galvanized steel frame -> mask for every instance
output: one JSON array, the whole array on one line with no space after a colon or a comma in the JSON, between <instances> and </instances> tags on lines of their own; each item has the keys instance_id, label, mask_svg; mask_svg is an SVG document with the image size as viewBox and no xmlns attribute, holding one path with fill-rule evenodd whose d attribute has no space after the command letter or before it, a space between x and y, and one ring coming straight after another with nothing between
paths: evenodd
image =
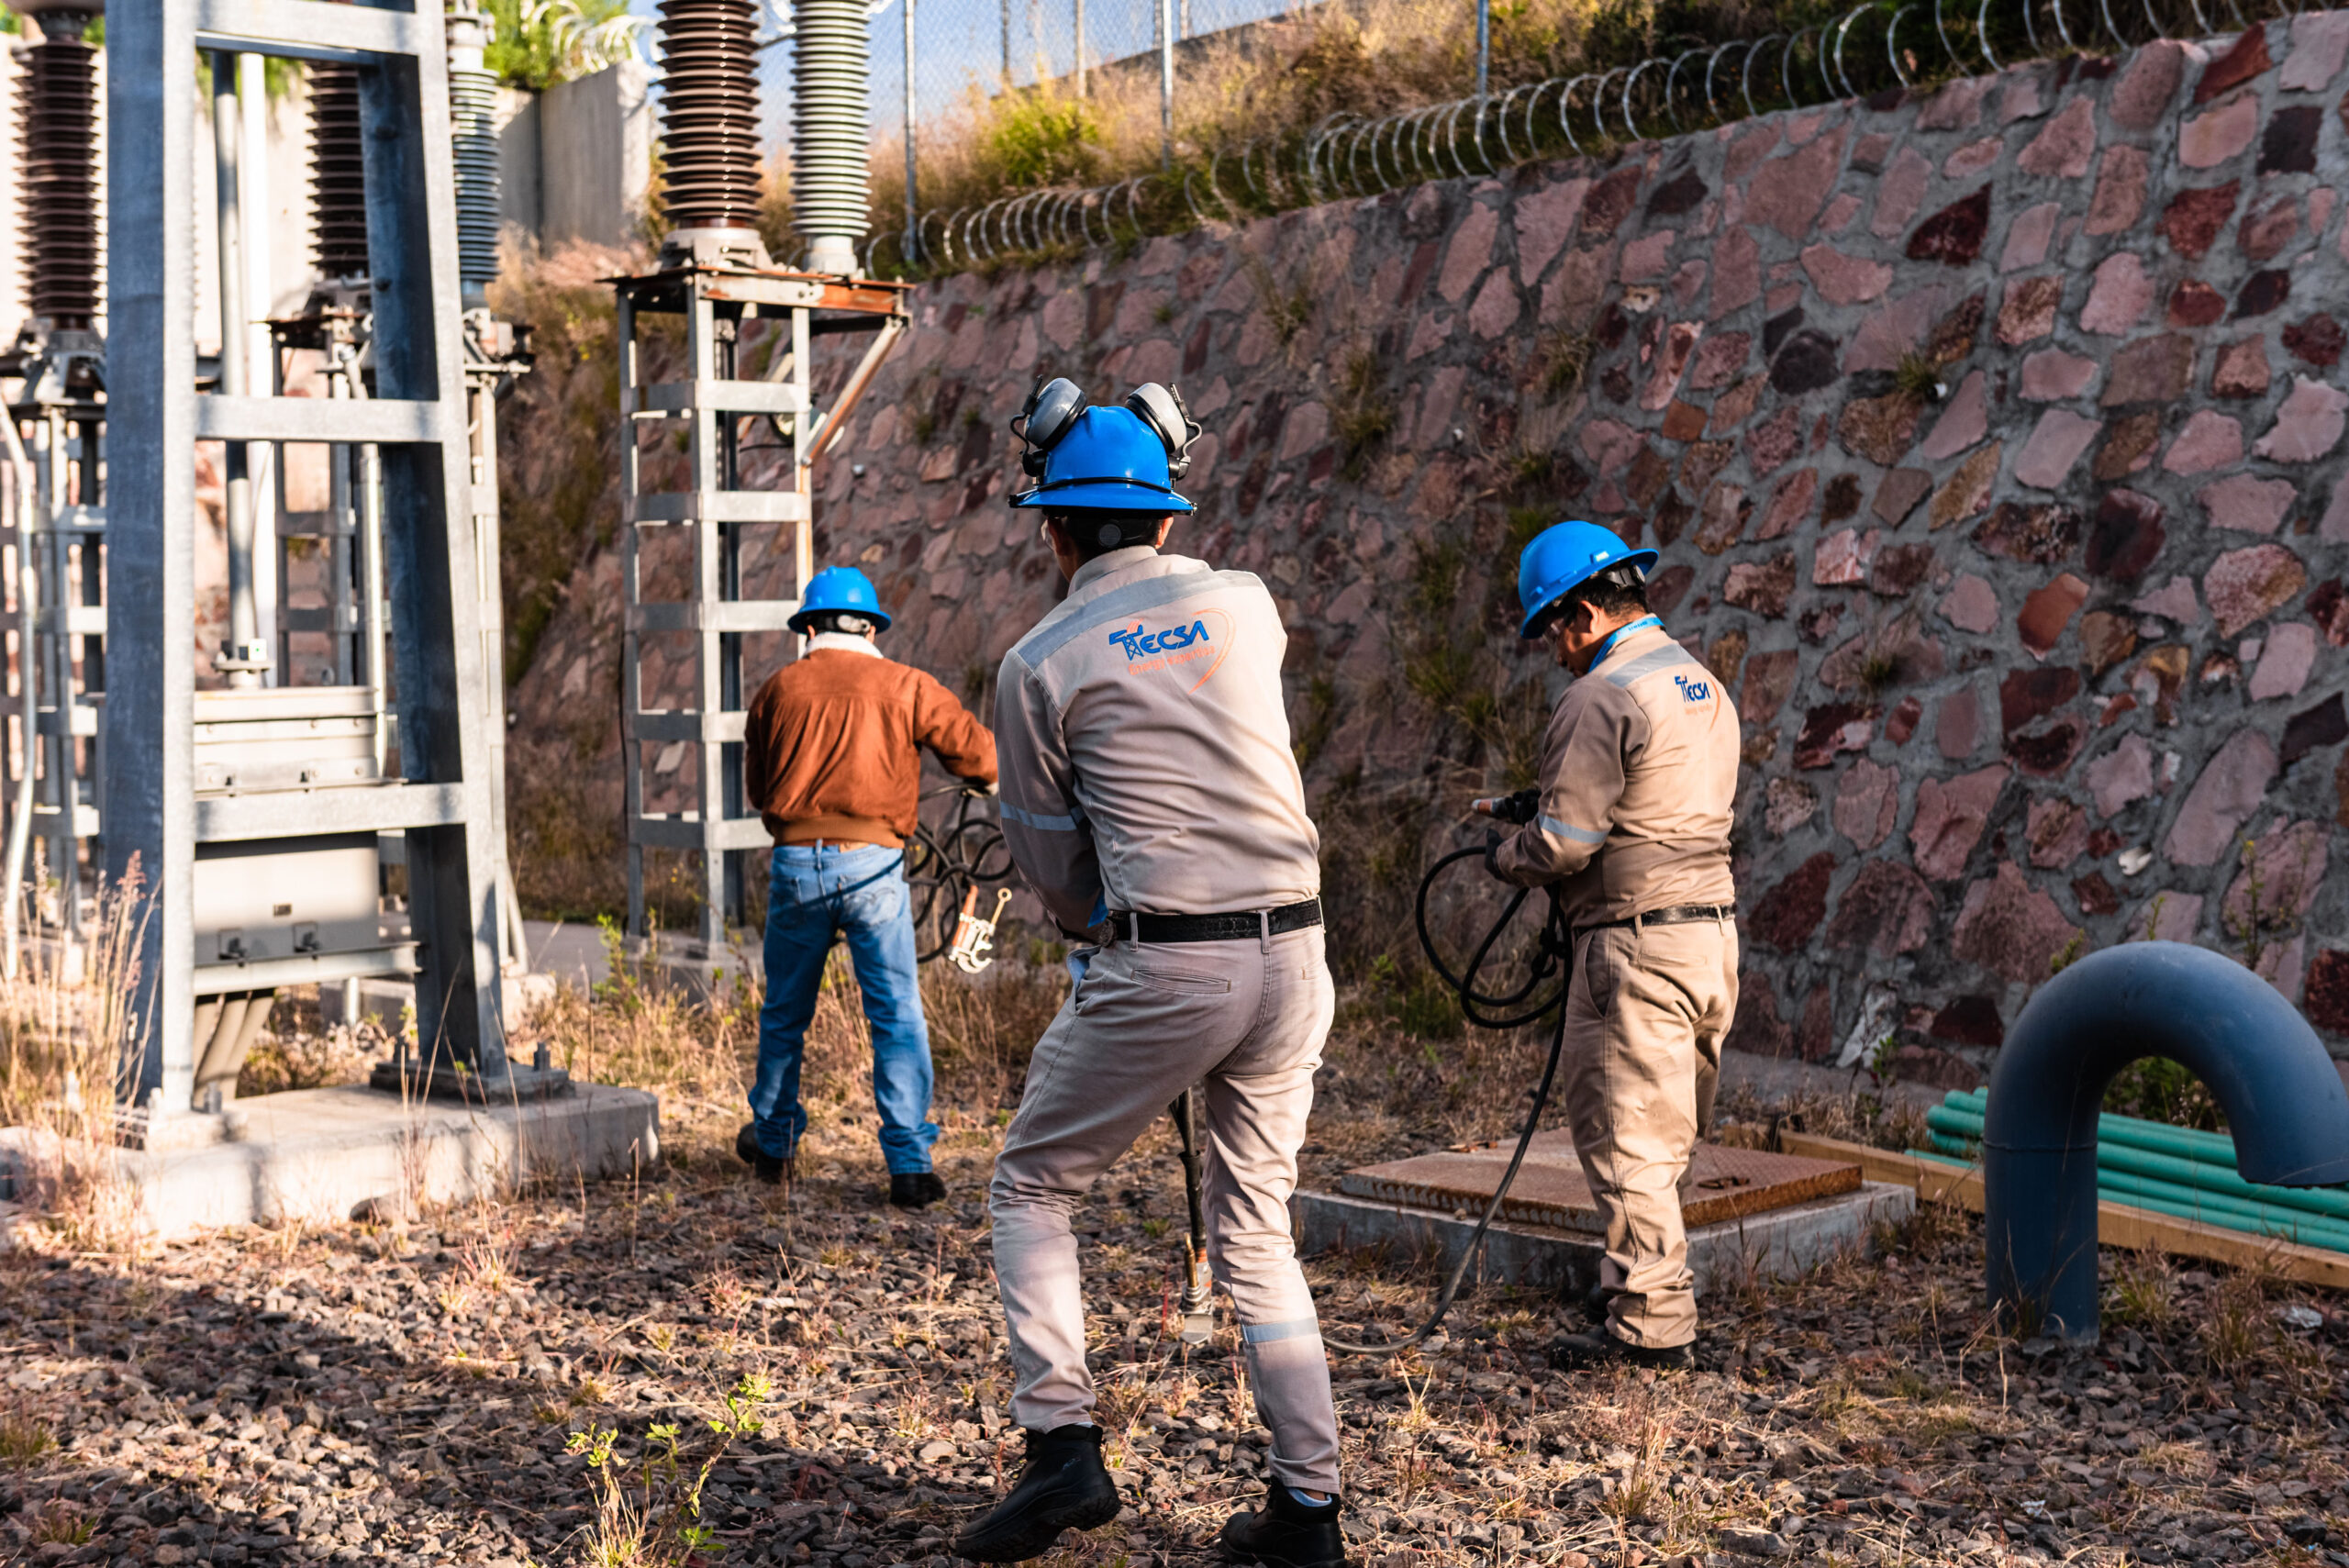
<instances>
[{"instance_id":1,"label":"galvanized steel frame","mask_svg":"<svg viewBox=\"0 0 2349 1568\"><path fill-rule=\"evenodd\" d=\"M739 906L743 853L765 849L771 841L758 812L743 802L740 757L747 703L740 642L744 633L785 631L813 572L811 467L835 439L879 362L906 325L903 285L775 272L687 265L618 281L624 625L621 695L629 936L640 941L650 936L644 868L647 849L684 850L698 855L696 937L702 957L716 956L727 940L728 915ZM741 598L741 525L786 524L793 528L794 597L786 601ZM641 666L644 634L693 636L691 702L682 708L645 709ZM644 599L640 529L675 527L692 530L692 596L680 602ZM736 434L740 418L763 416L789 432L791 488L763 491L742 488ZM697 759L692 807L671 814L645 810L645 745L683 741ZM810 347L815 337L846 329L879 332L828 412L815 409ZM685 422L689 488L674 492L645 492L638 421ZM685 316L685 361L680 380L646 382L638 317L651 313ZM763 317L788 335L787 345L771 349L763 380L740 375L740 326Z\"/></svg>"},{"instance_id":2,"label":"galvanized steel frame","mask_svg":"<svg viewBox=\"0 0 2349 1568\"><path fill-rule=\"evenodd\" d=\"M479 635L444 28L439 10L295 0L109 0L107 93L109 339L140 346L109 366L109 663L106 843L110 875L138 868L151 897L139 938L137 1096L158 1116L188 1110L195 1070L192 862L198 841L367 829L406 831L411 918L418 941L416 1016L427 1062L456 1062L495 1081L507 1072L495 943L499 919ZM196 798L193 786L195 443L203 439L317 441L377 445L382 464L394 665L398 676L403 784ZM364 402L196 395L191 166L196 117L190 58L198 48L353 61L360 69L378 398Z\"/></svg>"}]
</instances>

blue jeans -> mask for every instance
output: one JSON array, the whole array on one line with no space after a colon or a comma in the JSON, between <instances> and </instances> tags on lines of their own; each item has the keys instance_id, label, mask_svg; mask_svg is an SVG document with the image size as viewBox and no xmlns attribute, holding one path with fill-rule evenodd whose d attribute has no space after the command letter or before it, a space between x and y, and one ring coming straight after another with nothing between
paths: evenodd
<instances>
[{"instance_id":1,"label":"blue jeans","mask_svg":"<svg viewBox=\"0 0 2349 1568\"><path fill-rule=\"evenodd\" d=\"M814 1012L828 956L837 934L846 938L874 1043L873 1080L883 1152L891 1174L927 1172L939 1129L928 1120L934 1075L917 975L916 940L900 850L876 847L845 848L828 845L782 845L774 849L764 944L765 992L761 1016L758 1069L750 1101L761 1149L773 1157L792 1157L807 1124L798 1091L805 1038Z\"/></svg>"}]
</instances>

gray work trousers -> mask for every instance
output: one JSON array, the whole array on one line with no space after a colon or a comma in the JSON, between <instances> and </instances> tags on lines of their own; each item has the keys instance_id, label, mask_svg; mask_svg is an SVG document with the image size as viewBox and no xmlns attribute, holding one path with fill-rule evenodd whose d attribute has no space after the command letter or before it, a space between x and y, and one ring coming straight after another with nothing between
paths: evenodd
<instances>
[{"instance_id":1,"label":"gray work trousers","mask_svg":"<svg viewBox=\"0 0 2349 1568\"><path fill-rule=\"evenodd\" d=\"M1723 921L1590 929L1579 934L1566 1012L1562 1087L1575 1144L1606 1230L1600 1278L1613 1333L1633 1345L1665 1348L1690 1343L1697 1335L1698 1313L1680 1196L1696 1143L1710 1121L1722 1044L1735 1014L1740 946L1734 924Z\"/></svg>"},{"instance_id":2,"label":"gray work trousers","mask_svg":"<svg viewBox=\"0 0 2349 1568\"><path fill-rule=\"evenodd\" d=\"M1179 944L1117 943L1100 951L1037 1046L990 1189L995 1266L1005 1307L1015 1373L1013 1419L1033 1431L1091 1421L1094 1407L1073 1213L1083 1194L1189 1085L1203 1081L1204 1193L1210 1268L1235 1305L1257 1407L1274 1439L1269 1463L1274 1479L1308 1491L1337 1491L1339 1435L1315 1307L1294 1253L1288 1204L1334 998L1319 928L1260 940Z\"/></svg>"}]
</instances>

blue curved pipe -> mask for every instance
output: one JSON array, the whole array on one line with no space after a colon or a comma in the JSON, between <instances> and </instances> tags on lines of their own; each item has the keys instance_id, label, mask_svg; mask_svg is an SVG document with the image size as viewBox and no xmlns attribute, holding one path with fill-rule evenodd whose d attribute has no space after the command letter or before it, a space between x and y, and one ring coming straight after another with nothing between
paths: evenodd
<instances>
[{"instance_id":1,"label":"blue curved pipe","mask_svg":"<svg viewBox=\"0 0 2349 1568\"><path fill-rule=\"evenodd\" d=\"M2099 1336L2097 1123L2107 1087L2120 1071L2144 1056L2170 1057L2196 1073L2221 1104L2235 1139L2239 1173L2244 1181L2283 1186L2317 1186L2349 1182L2349 1091L2309 1023L2269 984L2226 956L2185 944L2140 941L2099 951L2065 969L2032 997L1998 1055L1988 1090L1983 1151L1987 1292L1994 1311L2020 1329L2089 1343Z\"/></svg>"}]
</instances>

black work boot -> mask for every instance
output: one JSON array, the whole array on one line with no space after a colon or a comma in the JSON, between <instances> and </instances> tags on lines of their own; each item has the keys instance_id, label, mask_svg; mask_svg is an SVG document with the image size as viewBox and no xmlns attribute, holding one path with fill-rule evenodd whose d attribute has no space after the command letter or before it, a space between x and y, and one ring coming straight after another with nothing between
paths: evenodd
<instances>
[{"instance_id":1,"label":"black work boot","mask_svg":"<svg viewBox=\"0 0 2349 1568\"><path fill-rule=\"evenodd\" d=\"M769 1184L786 1184L792 1180L794 1162L788 1158L779 1158L766 1154L757 1140L755 1122L745 1124L738 1134L735 1150L739 1159L751 1167L755 1179Z\"/></svg>"},{"instance_id":2,"label":"black work boot","mask_svg":"<svg viewBox=\"0 0 2349 1568\"><path fill-rule=\"evenodd\" d=\"M948 1195L942 1182L933 1172L893 1173L890 1179L889 1203L902 1208L918 1209L941 1200Z\"/></svg>"},{"instance_id":3,"label":"black work boot","mask_svg":"<svg viewBox=\"0 0 2349 1568\"><path fill-rule=\"evenodd\" d=\"M1096 1425L1068 1425L1046 1432L1026 1431L1026 1453L1020 1481L998 1506L955 1538L952 1550L959 1556L982 1562L1018 1562L1042 1555L1066 1529L1089 1529L1109 1523L1120 1512L1120 1499L1100 1457L1103 1433Z\"/></svg>"},{"instance_id":4,"label":"black work boot","mask_svg":"<svg viewBox=\"0 0 2349 1568\"><path fill-rule=\"evenodd\" d=\"M1604 1328L1586 1334L1574 1334L1562 1337L1548 1347L1548 1359L1553 1368L1563 1371L1590 1370L1620 1365L1664 1371L1691 1371L1696 1367L1692 1345L1645 1347L1631 1344Z\"/></svg>"},{"instance_id":5,"label":"black work boot","mask_svg":"<svg viewBox=\"0 0 2349 1568\"><path fill-rule=\"evenodd\" d=\"M1228 1555L1240 1562L1263 1564L1269 1568L1345 1568L1346 1561L1340 1524L1341 1500L1334 1493L1321 1505L1308 1505L1288 1486L1276 1481L1269 1484L1264 1506L1257 1511L1238 1513L1224 1525L1219 1539Z\"/></svg>"}]
</instances>

